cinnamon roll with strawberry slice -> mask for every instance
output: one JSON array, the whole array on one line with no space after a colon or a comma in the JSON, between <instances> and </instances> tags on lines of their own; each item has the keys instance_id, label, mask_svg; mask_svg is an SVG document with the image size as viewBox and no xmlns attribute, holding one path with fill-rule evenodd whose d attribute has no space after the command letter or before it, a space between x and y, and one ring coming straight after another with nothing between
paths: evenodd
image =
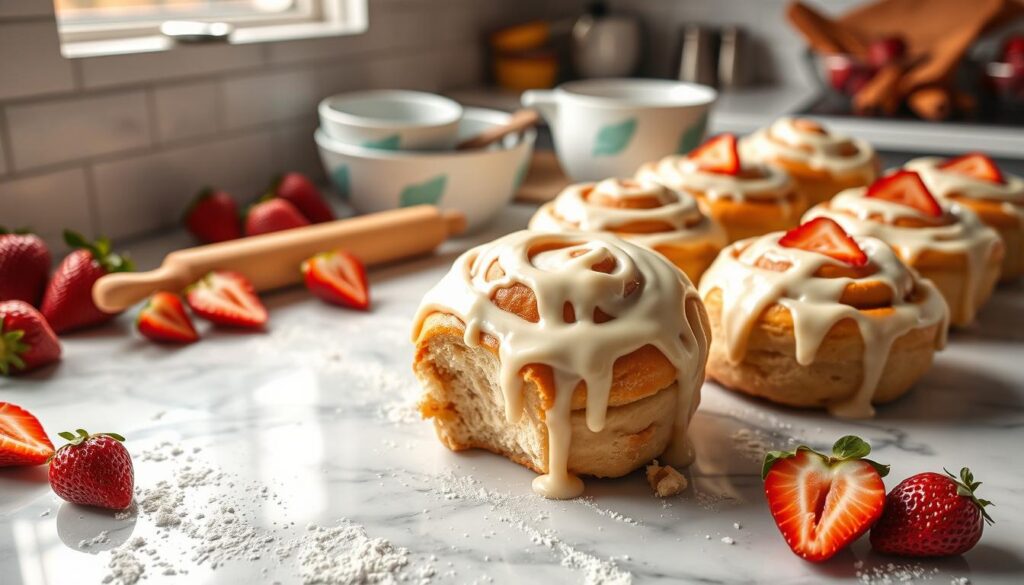
<instances>
[{"instance_id":1,"label":"cinnamon roll with strawberry slice","mask_svg":"<svg viewBox=\"0 0 1024 585\"><path fill-rule=\"evenodd\" d=\"M817 218L792 230L737 242L726 248L702 278L700 289L710 319L713 340L707 368L709 377L729 388L793 407L825 407L835 416L859 418L874 415L873 405L890 401L906 393L931 365L935 351L944 345L949 311L937 287L903 264L887 243L872 237L851 237L833 219Z\"/></svg>"},{"instance_id":2,"label":"cinnamon roll with strawberry slice","mask_svg":"<svg viewBox=\"0 0 1024 585\"><path fill-rule=\"evenodd\" d=\"M722 225L726 232L730 242L796 226L807 207L806 198L798 192L791 177L780 168L764 164L743 156L738 150L736 136L729 134L720 134L686 155L676 155L643 165L637 173L637 179L655 181L671 189L688 192L697 199L705 213Z\"/></svg>"},{"instance_id":3,"label":"cinnamon roll with strawberry slice","mask_svg":"<svg viewBox=\"0 0 1024 585\"><path fill-rule=\"evenodd\" d=\"M1024 275L1024 177L1003 173L992 159L982 153L971 153L950 159L934 157L919 158L909 161L904 168L917 172L930 191L938 198L958 203L973 210L985 224L997 230L1005 245L1005 253L1002 264L1000 280L1005 282L1014 280Z\"/></svg>"},{"instance_id":4,"label":"cinnamon roll with strawberry slice","mask_svg":"<svg viewBox=\"0 0 1024 585\"><path fill-rule=\"evenodd\" d=\"M1004 246L997 232L983 224L976 214L967 207L956 203L936 200L916 172L903 170L882 178L866 188L850 189L808 211L804 220L822 217L833 219L852 235L875 237L889 244L904 263L913 268L936 285L949 305L951 325L962 326L970 324L980 308L989 298L999 276L1004 255Z\"/></svg>"},{"instance_id":5,"label":"cinnamon roll with strawberry slice","mask_svg":"<svg viewBox=\"0 0 1024 585\"><path fill-rule=\"evenodd\" d=\"M425 390L420 412L432 419L440 441L453 450L479 448L498 453L541 474L534 482L535 491L550 498L570 498L582 494L581 476L614 477L625 475L658 457L673 464L688 465L693 455L687 437L688 424L699 402L709 341L706 314L696 291L679 270L659 254L605 233L546 234L522 230L471 250L457 259L450 272L423 298L412 334L417 348L413 367Z\"/></svg>"},{"instance_id":6,"label":"cinnamon roll with strawberry slice","mask_svg":"<svg viewBox=\"0 0 1024 585\"><path fill-rule=\"evenodd\" d=\"M654 182L629 179L607 179L597 183L584 183L568 186L552 201L541 206L529 223L531 231L558 232L576 231L612 233L629 241L661 253L680 269L695 283L727 243L725 232L717 222L703 214L694 198L684 191L675 191Z\"/></svg>"},{"instance_id":7,"label":"cinnamon roll with strawberry slice","mask_svg":"<svg viewBox=\"0 0 1024 585\"><path fill-rule=\"evenodd\" d=\"M865 141L834 133L819 123L809 119L784 117L740 140L740 152L745 157L782 168L791 176L801 194L805 196L810 206L827 200L837 193L846 189L868 185L878 176L880 168L879 160L873 148Z\"/></svg>"}]
</instances>

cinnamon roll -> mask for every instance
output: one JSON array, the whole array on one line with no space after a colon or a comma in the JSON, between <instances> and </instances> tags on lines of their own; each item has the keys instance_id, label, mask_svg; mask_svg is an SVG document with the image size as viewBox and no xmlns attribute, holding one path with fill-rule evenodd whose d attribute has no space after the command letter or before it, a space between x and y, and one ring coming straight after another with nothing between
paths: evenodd
<instances>
[{"instance_id":1,"label":"cinnamon roll","mask_svg":"<svg viewBox=\"0 0 1024 585\"><path fill-rule=\"evenodd\" d=\"M872 237L851 238L834 221L820 217L786 233L774 233L729 245L704 275L700 289L711 323L713 341L708 359L708 376L729 388L795 407L825 407L834 415L844 417L870 417L874 412L872 405L901 397L930 366L935 351L944 345L948 314L946 303L935 286L904 265L888 245Z\"/></svg>"},{"instance_id":2,"label":"cinnamon roll","mask_svg":"<svg viewBox=\"0 0 1024 585\"><path fill-rule=\"evenodd\" d=\"M917 172L930 191L937 197L958 203L973 210L984 223L996 229L1005 244L1005 253L1002 265L1000 280L1004 282L1014 280L1024 275L1024 177L1002 173L996 164L988 157L979 153L972 153L951 159L928 157L911 160L904 168Z\"/></svg>"},{"instance_id":3,"label":"cinnamon roll","mask_svg":"<svg viewBox=\"0 0 1024 585\"><path fill-rule=\"evenodd\" d=\"M581 475L618 478L658 457L683 466L693 458L686 431L699 401L709 340L707 316L696 292L685 276L662 256L606 233L544 234L522 230L468 251L457 260L451 270L424 298L412 329L416 348L414 369L425 390L420 412L433 420L439 439L452 450L480 448L498 453L541 474L534 482L534 490L548 498L572 498L582 493Z\"/></svg>"},{"instance_id":4,"label":"cinnamon roll","mask_svg":"<svg viewBox=\"0 0 1024 585\"><path fill-rule=\"evenodd\" d=\"M584 183L568 186L552 201L541 206L529 223L530 230L545 232L581 231L588 232L609 232L662 254L686 274L694 282L698 282L701 276L727 242L725 233L719 224L702 213L694 198L687 193L670 189L654 182L628 179L607 179L598 183Z\"/></svg>"},{"instance_id":5,"label":"cinnamon roll","mask_svg":"<svg viewBox=\"0 0 1024 585\"><path fill-rule=\"evenodd\" d=\"M697 199L705 213L722 225L730 242L796 226L807 207L806 198L797 191L791 177L782 169L741 157L737 150L736 137L725 134L717 136L685 156L672 155L656 162L647 163L638 170L637 179L655 181L671 189L688 192Z\"/></svg>"},{"instance_id":6,"label":"cinnamon roll","mask_svg":"<svg viewBox=\"0 0 1024 585\"><path fill-rule=\"evenodd\" d=\"M803 217L805 221L818 217L828 217L840 224L850 235L875 237L890 245L904 263L913 268L936 285L949 306L951 325L964 326L972 322L977 312L990 296L998 278L1005 249L997 232L983 224L975 213L965 206L955 203L935 201L916 173L909 171L901 171L878 180L868 188L857 188L844 191L829 201L814 207Z\"/></svg>"},{"instance_id":7,"label":"cinnamon roll","mask_svg":"<svg viewBox=\"0 0 1024 585\"><path fill-rule=\"evenodd\" d=\"M780 167L792 177L798 190L807 200L809 205L817 204L846 189L869 185L879 174L880 164L874 149L865 141L833 133L817 122L807 119L784 117L740 140L740 154L746 158Z\"/></svg>"}]
</instances>

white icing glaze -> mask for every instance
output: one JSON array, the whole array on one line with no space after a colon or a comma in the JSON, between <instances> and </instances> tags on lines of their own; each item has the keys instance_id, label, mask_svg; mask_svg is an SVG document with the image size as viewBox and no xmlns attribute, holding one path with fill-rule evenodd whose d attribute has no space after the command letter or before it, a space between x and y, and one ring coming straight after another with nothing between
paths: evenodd
<instances>
[{"instance_id":1,"label":"white icing glaze","mask_svg":"<svg viewBox=\"0 0 1024 585\"><path fill-rule=\"evenodd\" d=\"M941 169L940 165L947 160L939 157L924 157L908 161L903 168L915 171L919 174L931 193L938 197L945 198L954 193L970 198L1003 202L1003 209L1009 214L1017 217L1024 226L1024 177L1004 173L1005 183L998 183L975 178L961 173L951 172Z\"/></svg>"},{"instance_id":2,"label":"white icing glaze","mask_svg":"<svg viewBox=\"0 0 1024 585\"><path fill-rule=\"evenodd\" d=\"M529 226L530 230L548 232L583 231L587 232L600 231L612 232L626 240L651 248L675 243L708 242L723 248L727 243L726 234L719 224L702 213L695 199L686 192L673 190L652 181L607 179L598 183L584 183L568 186L552 201L541 206L531 220ZM658 207L642 208L608 207L592 201L595 195L621 200L641 198L654 198L660 203ZM644 233L625 233L618 230L634 222L658 222L670 227L663 231Z\"/></svg>"},{"instance_id":3,"label":"white icing glaze","mask_svg":"<svg viewBox=\"0 0 1024 585\"><path fill-rule=\"evenodd\" d=\"M548 434L548 473L535 479L534 491L551 498L572 498L582 493L582 482L568 473L572 392L580 381L586 382L586 420L589 430L597 432L604 428L615 360L649 344L661 351L677 370L678 399L673 438L663 457L683 466L693 458L687 435L689 421L698 404L707 356L708 331L690 328L695 316L684 314L687 299L700 299L690 281L662 256L606 233L545 234L522 230L466 252L457 259L449 273L424 297L415 319L414 338L418 336L425 318L436 311L455 315L465 324L465 344L478 347L485 332L498 340L500 383L508 421L517 422L523 411L521 368L530 364L545 364L554 370L555 400L545 417ZM540 321L534 324L500 308L491 301L496 291L516 283L529 287L535 294ZM616 269L607 274L590 268L608 257L615 260ZM591 317L597 307L616 318L598 325ZM486 272L495 261L505 275L488 283ZM577 319L575 323L564 323L563 306L571 302ZM530 257L531 251L552 243L569 246L539 253ZM630 294L623 297L623 290L636 281L642 284Z\"/></svg>"},{"instance_id":4,"label":"white icing glaze","mask_svg":"<svg viewBox=\"0 0 1024 585\"><path fill-rule=\"evenodd\" d=\"M700 169L695 161L681 155L673 155L642 166L637 173L637 179L654 181L662 184L671 189L696 191L711 202L722 198L740 201L749 199L786 201L793 193L794 187L793 181L785 171L769 165L743 160L740 174L736 175L708 172ZM756 174L754 178L743 176L746 174Z\"/></svg>"},{"instance_id":5,"label":"white icing glaze","mask_svg":"<svg viewBox=\"0 0 1024 585\"><path fill-rule=\"evenodd\" d=\"M794 118L784 117L777 120L769 126L761 129L742 139L739 144L741 156L768 162L778 159L802 162L812 169L826 171L839 175L864 174L867 181L873 179L875 174L875 151L866 141L832 133L823 134L800 128ZM843 154L843 149L850 145L854 146L854 153Z\"/></svg>"},{"instance_id":6,"label":"white icing glaze","mask_svg":"<svg viewBox=\"0 0 1024 585\"><path fill-rule=\"evenodd\" d=\"M915 208L886 200L865 197L866 188L854 188L841 192L830 201L814 207L805 214L803 221L822 216L833 219L852 235L875 237L892 246L907 264L913 265L920 254L928 250L966 257L967 268L966 278L968 285L960 306L949 308L955 315L954 322L969 321L975 309L975 301L984 285L984 270L1000 240L999 233L983 224L976 214L966 207L952 203L942 203L947 219L952 220L947 225L916 227L892 225L902 218L929 221L929 217Z\"/></svg>"},{"instance_id":7,"label":"white icing glaze","mask_svg":"<svg viewBox=\"0 0 1024 585\"><path fill-rule=\"evenodd\" d=\"M750 333L763 311L776 303L790 311L793 320L797 363L806 366L812 364L821 344L834 325L847 318L857 323L865 346L862 383L856 392L845 400L829 405L829 411L838 417L861 418L873 416L872 398L882 374L893 342L908 331L940 324L936 340L936 347L944 346L948 309L940 293L930 281L920 278L900 261L891 248L880 240L868 237L855 238L877 272L859 279L848 277L826 278L813 276L824 265L845 266L840 262L822 254L780 246L778 242L784 233L778 232L734 243L723 251L702 278L700 288L702 298L715 289L722 290L722 336L716 338L714 343L724 343L730 362L740 363L744 358ZM889 287L893 293L892 311L883 318L874 317L851 306L839 302L847 285L859 281L878 281ZM779 271L760 267L755 264L762 256L767 261L790 264L787 270ZM915 301L907 300L913 291Z\"/></svg>"}]
</instances>

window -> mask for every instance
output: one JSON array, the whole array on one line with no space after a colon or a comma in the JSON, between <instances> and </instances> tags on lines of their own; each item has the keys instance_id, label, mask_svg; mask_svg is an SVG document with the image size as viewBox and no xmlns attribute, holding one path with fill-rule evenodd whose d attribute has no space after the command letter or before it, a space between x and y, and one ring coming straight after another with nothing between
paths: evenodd
<instances>
[{"instance_id":1,"label":"window","mask_svg":"<svg viewBox=\"0 0 1024 585\"><path fill-rule=\"evenodd\" d=\"M162 23L169 21L227 22L235 27L231 42L249 42L354 33L366 30L366 0L55 0L58 25L67 56L77 56L74 50L69 51L67 45L77 43L88 46L87 52L98 46L92 41L120 41L137 41L148 37L147 43L135 43L143 50L153 50Z\"/></svg>"}]
</instances>

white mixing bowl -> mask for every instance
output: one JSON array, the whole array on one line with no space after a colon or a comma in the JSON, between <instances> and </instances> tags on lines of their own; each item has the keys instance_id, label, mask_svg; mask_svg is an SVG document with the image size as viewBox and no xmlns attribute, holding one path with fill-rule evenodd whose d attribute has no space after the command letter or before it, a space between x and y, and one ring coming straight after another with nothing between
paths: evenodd
<instances>
[{"instance_id":1,"label":"white mixing bowl","mask_svg":"<svg viewBox=\"0 0 1024 585\"><path fill-rule=\"evenodd\" d=\"M318 129L315 136L323 165L335 186L357 212L366 213L426 203L464 212L470 230L483 225L511 200L527 171L536 137L536 131L531 129L518 136L509 136L501 143L481 150L434 152L388 151L351 145L334 140ZM495 110L466 108L459 127L460 140L507 122L511 114Z\"/></svg>"}]
</instances>

